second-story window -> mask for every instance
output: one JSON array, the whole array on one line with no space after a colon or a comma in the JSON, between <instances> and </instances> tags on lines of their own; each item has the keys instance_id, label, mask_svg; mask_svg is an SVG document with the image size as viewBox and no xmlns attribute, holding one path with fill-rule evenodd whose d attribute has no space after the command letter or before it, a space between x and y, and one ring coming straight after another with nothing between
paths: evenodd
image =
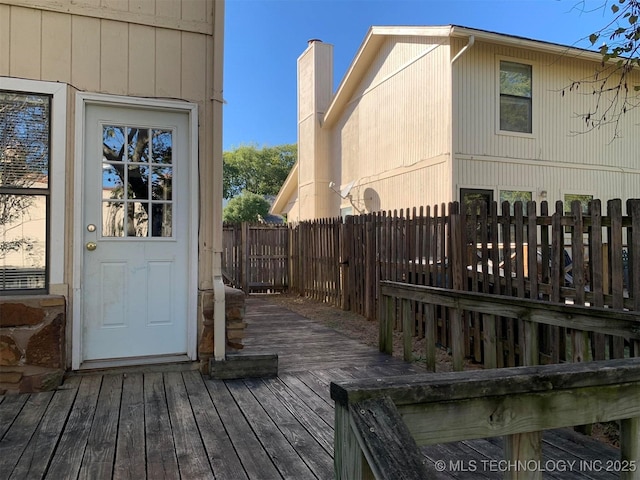
<instances>
[{"instance_id":1,"label":"second-story window","mask_svg":"<svg viewBox=\"0 0 640 480\"><path fill-rule=\"evenodd\" d=\"M500 130L521 133L532 133L532 69L531 65L524 64L507 61L500 61Z\"/></svg>"}]
</instances>

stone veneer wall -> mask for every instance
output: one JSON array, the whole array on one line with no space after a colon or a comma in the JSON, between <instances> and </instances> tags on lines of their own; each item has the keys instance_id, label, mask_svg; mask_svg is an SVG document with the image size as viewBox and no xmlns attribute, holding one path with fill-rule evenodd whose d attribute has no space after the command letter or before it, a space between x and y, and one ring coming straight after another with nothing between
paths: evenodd
<instances>
[{"instance_id":1,"label":"stone veneer wall","mask_svg":"<svg viewBox=\"0 0 640 480\"><path fill-rule=\"evenodd\" d=\"M34 392L54 389L61 384L65 370L65 348L66 304L64 296L14 296L0 297L0 394L7 392Z\"/></svg>"},{"instance_id":2,"label":"stone veneer wall","mask_svg":"<svg viewBox=\"0 0 640 480\"><path fill-rule=\"evenodd\" d=\"M241 290L225 286L225 296L226 342L227 352L230 352L242 349L244 346L242 342L246 325L244 321L245 311L245 293ZM213 292L201 292L201 308L203 323L199 344L198 353L200 364L200 369L203 374L209 374L209 361L213 357L214 333L214 325Z\"/></svg>"}]
</instances>

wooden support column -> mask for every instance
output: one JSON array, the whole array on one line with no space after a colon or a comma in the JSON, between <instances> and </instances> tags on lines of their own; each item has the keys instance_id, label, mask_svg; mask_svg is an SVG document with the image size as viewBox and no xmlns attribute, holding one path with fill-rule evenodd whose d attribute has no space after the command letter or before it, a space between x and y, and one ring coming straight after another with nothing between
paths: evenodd
<instances>
[{"instance_id":1,"label":"wooden support column","mask_svg":"<svg viewBox=\"0 0 640 480\"><path fill-rule=\"evenodd\" d=\"M627 418L620 421L621 428L620 435L621 459L621 467L626 471L620 472L620 480L640 480L640 417Z\"/></svg>"},{"instance_id":2,"label":"wooden support column","mask_svg":"<svg viewBox=\"0 0 640 480\"><path fill-rule=\"evenodd\" d=\"M528 433L521 433L505 436L505 460L508 462L504 478L510 480L518 480L522 479L531 480L542 480L542 469L535 467L542 465L542 432L537 431Z\"/></svg>"},{"instance_id":3,"label":"wooden support column","mask_svg":"<svg viewBox=\"0 0 640 480\"><path fill-rule=\"evenodd\" d=\"M335 408L334 454L334 471L336 480L361 480L374 478L371 474L368 465L358 442L357 438L350 425L350 416L348 407L336 403Z\"/></svg>"}]
</instances>

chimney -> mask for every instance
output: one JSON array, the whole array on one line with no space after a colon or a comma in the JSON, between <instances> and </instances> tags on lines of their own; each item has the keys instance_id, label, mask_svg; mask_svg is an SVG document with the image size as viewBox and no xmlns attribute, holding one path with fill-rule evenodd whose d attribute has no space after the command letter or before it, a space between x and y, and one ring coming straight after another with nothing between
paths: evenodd
<instances>
[{"instance_id":1,"label":"chimney","mask_svg":"<svg viewBox=\"0 0 640 480\"><path fill-rule=\"evenodd\" d=\"M322 128L323 117L332 100L333 82L333 46L318 39L310 39L306 49L298 59L298 196L300 220L334 217L339 214L339 198L329 187L329 183L337 178L330 159L330 134Z\"/></svg>"}]
</instances>

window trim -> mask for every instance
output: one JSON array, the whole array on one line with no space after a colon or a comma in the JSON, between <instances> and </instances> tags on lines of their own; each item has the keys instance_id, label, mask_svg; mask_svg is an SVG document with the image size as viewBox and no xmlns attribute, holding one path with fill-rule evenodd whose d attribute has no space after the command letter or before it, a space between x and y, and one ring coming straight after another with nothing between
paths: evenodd
<instances>
[{"instance_id":1,"label":"window trim","mask_svg":"<svg viewBox=\"0 0 640 480\"><path fill-rule=\"evenodd\" d=\"M495 134L500 135L527 138L535 138L537 129L536 126L538 116L537 114L538 110L537 106L539 95L536 79L537 73L537 66L535 62L526 59L496 55L495 60L495 88L496 96L494 104L496 109L495 114ZM500 82L501 66L502 61L530 66L531 68L531 132L520 132L500 129L500 117L501 97Z\"/></svg>"},{"instance_id":2,"label":"window trim","mask_svg":"<svg viewBox=\"0 0 640 480\"><path fill-rule=\"evenodd\" d=\"M48 274L46 285L49 294L56 290L56 286L64 283L64 268L66 253L64 237L66 218L65 204L66 192L66 178L65 174L66 154L67 106L67 84L52 82L4 77L0 77L0 90L7 90L16 92L51 95L50 118L51 124L50 137L49 208L47 222L48 231L47 236L49 242L47 263L46 267ZM51 220L55 214L55 221ZM43 292L39 290L34 294ZM26 291L20 291L22 295Z\"/></svg>"}]
</instances>

